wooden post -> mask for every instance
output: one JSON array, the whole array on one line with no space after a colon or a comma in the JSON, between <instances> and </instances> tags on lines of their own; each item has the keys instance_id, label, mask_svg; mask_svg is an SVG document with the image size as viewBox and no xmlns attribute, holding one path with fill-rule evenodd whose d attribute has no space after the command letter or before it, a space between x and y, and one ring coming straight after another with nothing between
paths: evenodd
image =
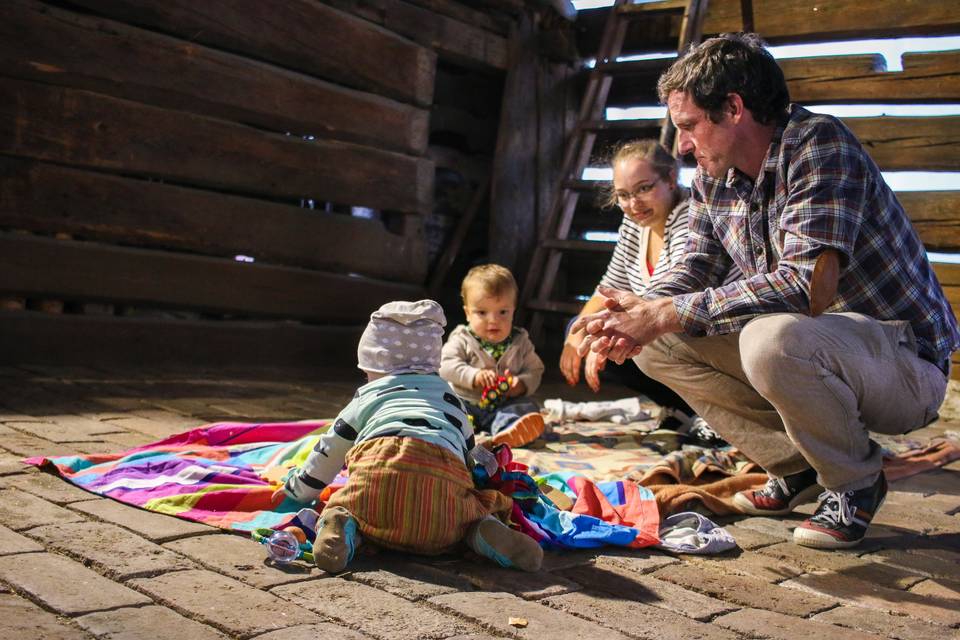
<instances>
[{"instance_id":1,"label":"wooden post","mask_svg":"<svg viewBox=\"0 0 960 640\"><path fill-rule=\"evenodd\" d=\"M510 64L506 75L499 127L492 170L490 226L490 260L510 268L516 274L522 274L537 237L536 153L538 124L536 99L538 61L536 35L533 17L525 11L511 28L509 47Z\"/></svg>"}]
</instances>

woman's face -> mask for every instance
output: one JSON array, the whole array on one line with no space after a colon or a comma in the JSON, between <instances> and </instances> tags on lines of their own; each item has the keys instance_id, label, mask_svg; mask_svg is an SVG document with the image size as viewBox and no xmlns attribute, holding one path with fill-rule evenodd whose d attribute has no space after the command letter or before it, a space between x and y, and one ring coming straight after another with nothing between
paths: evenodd
<instances>
[{"instance_id":1,"label":"woman's face","mask_svg":"<svg viewBox=\"0 0 960 640\"><path fill-rule=\"evenodd\" d=\"M616 162L613 167L613 184L616 200L623 213L636 223L642 226L662 229L674 205L676 184L674 176L663 178L655 172L649 163L644 159L627 157Z\"/></svg>"}]
</instances>

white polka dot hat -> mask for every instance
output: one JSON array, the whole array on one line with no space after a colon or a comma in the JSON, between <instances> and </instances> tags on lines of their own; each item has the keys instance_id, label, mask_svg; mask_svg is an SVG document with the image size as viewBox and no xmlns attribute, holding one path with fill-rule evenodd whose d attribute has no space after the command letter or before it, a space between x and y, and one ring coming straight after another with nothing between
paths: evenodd
<instances>
[{"instance_id":1,"label":"white polka dot hat","mask_svg":"<svg viewBox=\"0 0 960 640\"><path fill-rule=\"evenodd\" d=\"M358 344L358 367L364 371L387 374L412 373L436 373L440 365L443 329L446 323L444 312L437 302L426 299L414 302L396 301L385 304L372 314L369 322Z\"/></svg>"}]
</instances>

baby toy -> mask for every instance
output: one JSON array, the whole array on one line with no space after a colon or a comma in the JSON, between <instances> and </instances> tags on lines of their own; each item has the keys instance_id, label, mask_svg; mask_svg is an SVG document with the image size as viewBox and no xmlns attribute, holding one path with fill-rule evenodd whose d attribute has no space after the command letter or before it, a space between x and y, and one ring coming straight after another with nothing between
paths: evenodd
<instances>
[{"instance_id":1,"label":"baby toy","mask_svg":"<svg viewBox=\"0 0 960 640\"><path fill-rule=\"evenodd\" d=\"M258 542L266 546L267 554L270 559L280 564L288 564L302 558L308 562L313 563L312 545L308 544L302 531L295 527L281 530L276 530L265 528L257 529L251 532L251 537ZM294 530L300 532L299 537ZM298 538L303 537L303 542Z\"/></svg>"},{"instance_id":2,"label":"baby toy","mask_svg":"<svg viewBox=\"0 0 960 640\"><path fill-rule=\"evenodd\" d=\"M481 394L481 398L478 405L481 409L494 409L506 399L506 395L514 383L514 378L510 375L505 376L499 376L496 382L492 385L485 387Z\"/></svg>"}]
</instances>

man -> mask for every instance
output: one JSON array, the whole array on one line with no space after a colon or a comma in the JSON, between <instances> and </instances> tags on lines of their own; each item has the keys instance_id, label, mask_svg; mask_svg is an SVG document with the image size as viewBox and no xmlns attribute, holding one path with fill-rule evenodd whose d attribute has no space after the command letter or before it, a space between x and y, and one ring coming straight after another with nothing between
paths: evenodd
<instances>
[{"instance_id":1,"label":"man","mask_svg":"<svg viewBox=\"0 0 960 640\"><path fill-rule=\"evenodd\" d=\"M619 362L632 356L643 371L674 389L728 441L765 468L771 478L762 490L739 493L734 500L747 514L782 515L819 496L817 512L794 530L795 543L825 549L858 545L887 492L880 450L867 431L898 435L932 423L945 394L950 355L960 342L956 321L910 222L873 161L841 121L791 105L783 74L757 35L724 35L705 42L674 63L659 80L658 91L678 131L679 152L695 156L699 168L692 184L687 255L644 298L608 289L605 310L577 321L590 334L581 346ZM840 274L826 314L810 314L814 268L821 256L833 257ZM744 272L744 279L721 287L719 277L733 262Z\"/></svg>"}]
</instances>

